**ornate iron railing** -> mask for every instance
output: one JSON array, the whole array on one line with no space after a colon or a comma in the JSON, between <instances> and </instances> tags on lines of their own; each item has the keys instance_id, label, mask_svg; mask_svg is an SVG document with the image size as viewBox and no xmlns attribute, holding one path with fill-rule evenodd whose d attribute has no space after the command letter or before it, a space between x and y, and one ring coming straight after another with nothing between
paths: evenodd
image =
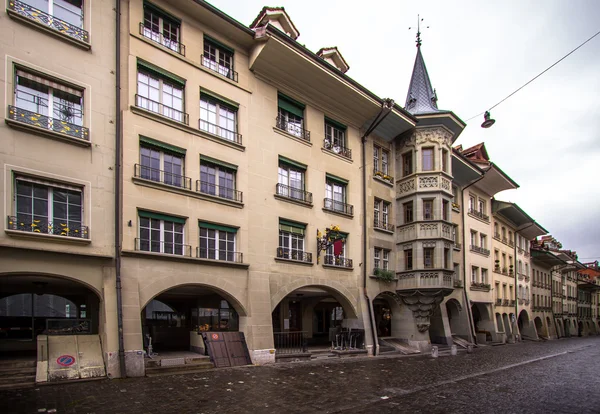
<instances>
[{"instance_id":1,"label":"ornate iron railing","mask_svg":"<svg viewBox=\"0 0 600 414\"><path fill-rule=\"evenodd\" d=\"M189 123L189 114L186 113L174 108L166 106L159 102L151 100L136 93L135 98L136 102L136 106L146 110L166 117L178 122L188 125Z\"/></svg>"},{"instance_id":2,"label":"ornate iron railing","mask_svg":"<svg viewBox=\"0 0 600 414\"><path fill-rule=\"evenodd\" d=\"M74 124L47 116L46 116L10 105L8 107L8 115L9 119L20 123L37 127L58 133L69 137L81 139L89 141L89 129L85 127Z\"/></svg>"},{"instance_id":3,"label":"ornate iron railing","mask_svg":"<svg viewBox=\"0 0 600 414\"><path fill-rule=\"evenodd\" d=\"M348 204L328 198L324 198L324 209L348 215L353 215L353 205Z\"/></svg>"},{"instance_id":4,"label":"ornate iron railing","mask_svg":"<svg viewBox=\"0 0 600 414\"><path fill-rule=\"evenodd\" d=\"M325 255L324 262L325 265L338 266L336 267L352 268L353 264L352 259L349 259L332 255Z\"/></svg>"},{"instance_id":5,"label":"ornate iron railing","mask_svg":"<svg viewBox=\"0 0 600 414\"><path fill-rule=\"evenodd\" d=\"M276 195L301 201L303 202L312 204L313 200L312 193L299 189L293 187L278 183L276 186Z\"/></svg>"},{"instance_id":6,"label":"ornate iron railing","mask_svg":"<svg viewBox=\"0 0 600 414\"><path fill-rule=\"evenodd\" d=\"M243 201L243 192L230 188L218 185L213 183L197 180L196 183L196 191L200 193L214 196L225 199L231 200L242 203Z\"/></svg>"},{"instance_id":7,"label":"ornate iron railing","mask_svg":"<svg viewBox=\"0 0 600 414\"><path fill-rule=\"evenodd\" d=\"M306 130L301 126L295 123L289 123L285 116L278 115L276 119L276 126L277 128L297 137L306 141L310 142L310 131Z\"/></svg>"},{"instance_id":8,"label":"ornate iron railing","mask_svg":"<svg viewBox=\"0 0 600 414\"><path fill-rule=\"evenodd\" d=\"M352 159L352 152L349 148L334 144L329 139L325 138L323 142L323 148L334 153L349 159Z\"/></svg>"},{"instance_id":9,"label":"ornate iron railing","mask_svg":"<svg viewBox=\"0 0 600 414\"><path fill-rule=\"evenodd\" d=\"M212 249L201 247L197 247L196 252L197 258L215 260L231 262L238 263L243 263L243 253L240 252L226 251L216 249Z\"/></svg>"},{"instance_id":10,"label":"ornate iron railing","mask_svg":"<svg viewBox=\"0 0 600 414\"><path fill-rule=\"evenodd\" d=\"M489 221L489 216L477 210L470 208L468 212L469 214L486 221Z\"/></svg>"},{"instance_id":11,"label":"ornate iron railing","mask_svg":"<svg viewBox=\"0 0 600 414\"><path fill-rule=\"evenodd\" d=\"M32 217L14 216L8 216L7 221L7 229L28 232L54 235L72 237L84 239L89 239L89 235L88 226L84 226L77 222L71 222L59 220L55 220L54 222L42 219L33 219Z\"/></svg>"},{"instance_id":12,"label":"ornate iron railing","mask_svg":"<svg viewBox=\"0 0 600 414\"><path fill-rule=\"evenodd\" d=\"M479 246L474 245L470 245L470 250L484 255L489 256L490 252L489 250Z\"/></svg>"},{"instance_id":13,"label":"ornate iron railing","mask_svg":"<svg viewBox=\"0 0 600 414\"><path fill-rule=\"evenodd\" d=\"M18 0L9 0L8 5L8 10L35 22L48 27L70 37L89 44L89 34L88 32L65 21L50 15L23 2Z\"/></svg>"},{"instance_id":14,"label":"ornate iron railing","mask_svg":"<svg viewBox=\"0 0 600 414\"><path fill-rule=\"evenodd\" d=\"M299 331L301 332L274 332L274 346L277 354L283 354L306 353L308 352L307 341L307 336L306 332Z\"/></svg>"},{"instance_id":15,"label":"ornate iron railing","mask_svg":"<svg viewBox=\"0 0 600 414\"><path fill-rule=\"evenodd\" d=\"M191 245L181 244L179 243L163 242L155 240L149 240L145 239L135 238L135 250L142 251L158 253L191 257Z\"/></svg>"},{"instance_id":16,"label":"ornate iron railing","mask_svg":"<svg viewBox=\"0 0 600 414\"><path fill-rule=\"evenodd\" d=\"M233 142L242 145L242 135L234 131L229 130L219 126L220 125L213 124L199 118L199 129L204 132L208 133L215 136L227 141Z\"/></svg>"},{"instance_id":17,"label":"ornate iron railing","mask_svg":"<svg viewBox=\"0 0 600 414\"><path fill-rule=\"evenodd\" d=\"M135 177L149 180L172 186L191 190L191 178L157 169L152 168L138 164L134 164L134 175Z\"/></svg>"},{"instance_id":18,"label":"ornate iron railing","mask_svg":"<svg viewBox=\"0 0 600 414\"><path fill-rule=\"evenodd\" d=\"M307 263L312 263L312 253L297 249L293 249L278 247L277 250L277 258L290 260L302 262Z\"/></svg>"},{"instance_id":19,"label":"ornate iron railing","mask_svg":"<svg viewBox=\"0 0 600 414\"><path fill-rule=\"evenodd\" d=\"M394 227L393 223L389 223L388 221L378 220L379 219L374 219L374 228L381 229L388 231L394 231Z\"/></svg>"},{"instance_id":20,"label":"ornate iron railing","mask_svg":"<svg viewBox=\"0 0 600 414\"><path fill-rule=\"evenodd\" d=\"M161 33L152 31L151 28L145 26L143 22L140 22L139 27L140 35L153 41L183 56L185 56L185 45L167 38Z\"/></svg>"},{"instance_id":21,"label":"ornate iron railing","mask_svg":"<svg viewBox=\"0 0 600 414\"><path fill-rule=\"evenodd\" d=\"M213 71L218 73L235 82L238 82L238 73L234 70L225 66L219 64L215 61L209 59L204 56L202 56L201 62L202 66L206 67Z\"/></svg>"}]
</instances>

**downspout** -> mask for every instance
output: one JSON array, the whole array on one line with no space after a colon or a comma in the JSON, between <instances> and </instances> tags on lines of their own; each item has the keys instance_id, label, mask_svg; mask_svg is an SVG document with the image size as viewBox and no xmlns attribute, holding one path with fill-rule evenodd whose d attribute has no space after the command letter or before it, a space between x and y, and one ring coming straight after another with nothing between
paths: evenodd
<instances>
[{"instance_id":1,"label":"downspout","mask_svg":"<svg viewBox=\"0 0 600 414\"><path fill-rule=\"evenodd\" d=\"M515 285L518 289L518 267L516 266L517 262L517 249L516 244L517 232L516 230L513 234L513 259L515 263L513 265L514 271ZM516 301L515 299L515 314L516 328L518 328L518 296ZM523 335L519 329L520 337L521 341L523 337ZM521 294L523 294L523 290L522 288ZM514 332L515 328L514 326L513 328L513 332Z\"/></svg>"},{"instance_id":2,"label":"downspout","mask_svg":"<svg viewBox=\"0 0 600 414\"><path fill-rule=\"evenodd\" d=\"M120 45L121 38L120 34L121 18L120 6L121 0L115 0L116 26L116 72L116 113L115 128L116 126L115 141L116 152L115 157L115 268L116 284L117 306L118 330L119 354L120 377L125 378L126 374L124 346L122 290L121 281L121 189L122 144L121 125L122 120L121 115L121 73L120 69L121 63L120 54L121 50Z\"/></svg>"},{"instance_id":3,"label":"downspout","mask_svg":"<svg viewBox=\"0 0 600 414\"><path fill-rule=\"evenodd\" d=\"M377 340L373 315L371 307L371 302L367 290L367 259L368 255L367 232L367 199L366 182L367 178L366 159L366 148L367 136L374 131L379 124L391 113L394 103L392 99L384 99L381 110L367 129L361 138L361 146L362 168L363 172L362 179L362 207L363 211L362 234L362 254L363 292L367 306L373 344L373 356L376 356L377 346Z\"/></svg>"}]
</instances>

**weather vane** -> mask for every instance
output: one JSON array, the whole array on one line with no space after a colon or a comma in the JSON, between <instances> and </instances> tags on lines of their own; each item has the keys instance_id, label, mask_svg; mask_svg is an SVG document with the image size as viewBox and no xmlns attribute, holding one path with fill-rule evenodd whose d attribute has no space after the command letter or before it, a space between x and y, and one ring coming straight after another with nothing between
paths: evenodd
<instances>
[{"instance_id":1,"label":"weather vane","mask_svg":"<svg viewBox=\"0 0 600 414\"><path fill-rule=\"evenodd\" d=\"M420 26L420 22L423 22L424 19L420 18L420 15L418 14L417 26L416 43L416 47L420 47L422 43L421 38ZM414 27L409 27L409 31L410 30ZM426 28L429 28L429 26L426 26Z\"/></svg>"}]
</instances>

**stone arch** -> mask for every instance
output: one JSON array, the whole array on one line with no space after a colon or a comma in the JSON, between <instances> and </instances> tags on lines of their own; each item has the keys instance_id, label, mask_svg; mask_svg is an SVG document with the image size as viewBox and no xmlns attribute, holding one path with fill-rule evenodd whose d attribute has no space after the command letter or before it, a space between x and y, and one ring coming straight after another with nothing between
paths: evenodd
<instances>
[{"instance_id":1,"label":"stone arch","mask_svg":"<svg viewBox=\"0 0 600 414\"><path fill-rule=\"evenodd\" d=\"M450 306L455 306L459 312L463 310L462 307L462 306L458 300L453 298L450 298L446 303L447 308Z\"/></svg>"},{"instance_id":2,"label":"stone arch","mask_svg":"<svg viewBox=\"0 0 600 414\"><path fill-rule=\"evenodd\" d=\"M67 280L76 283L80 284L84 286L95 294L101 302L103 301L102 288L101 286L95 286L91 284L86 281L71 275L53 273L43 272L4 272L0 274L0 284L3 277L45 277L61 279Z\"/></svg>"},{"instance_id":3,"label":"stone arch","mask_svg":"<svg viewBox=\"0 0 600 414\"><path fill-rule=\"evenodd\" d=\"M398 336L398 334L401 330L403 320L402 313L404 305L400 297L395 292L383 291L374 298L372 303L374 322L375 323L378 336L386 337L391 337ZM384 300L389 308L390 313L388 318L384 321L384 314L380 313L380 307L379 303L380 298Z\"/></svg>"},{"instance_id":4,"label":"stone arch","mask_svg":"<svg viewBox=\"0 0 600 414\"><path fill-rule=\"evenodd\" d=\"M500 332L505 332L506 334L506 330L504 328L501 314L497 312L495 315L495 319L497 327L497 331Z\"/></svg>"},{"instance_id":5,"label":"stone arch","mask_svg":"<svg viewBox=\"0 0 600 414\"><path fill-rule=\"evenodd\" d=\"M329 280L319 280L313 283L300 279L280 287L280 289L271 296L271 312L273 312L279 303L287 296L299 288L308 287L315 287L324 289L334 297L342 306L348 318L353 319L358 319L358 314L357 309L355 304L358 302L357 298L346 288L338 282Z\"/></svg>"}]
</instances>

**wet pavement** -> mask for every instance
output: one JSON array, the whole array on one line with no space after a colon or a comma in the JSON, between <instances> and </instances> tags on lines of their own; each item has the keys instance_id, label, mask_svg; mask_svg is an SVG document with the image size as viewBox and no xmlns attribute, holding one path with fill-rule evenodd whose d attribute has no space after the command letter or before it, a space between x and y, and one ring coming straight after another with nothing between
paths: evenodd
<instances>
[{"instance_id":1,"label":"wet pavement","mask_svg":"<svg viewBox=\"0 0 600 414\"><path fill-rule=\"evenodd\" d=\"M396 413L400 412L429 413L477 412L512 413L600 413L600 337L573 338L544 342L525 342L513 345L477 348L471 355L461 351L457 356L444 355L437 359L426 356L383 356L374 358L330 359L256 367L242 367L210 370L203 373L118 380L107 380L37 387L30 389L0 392L0 412L5 413L31 413L46 412L69 413L269 413Z\"/></svg>"}]
</instances>

